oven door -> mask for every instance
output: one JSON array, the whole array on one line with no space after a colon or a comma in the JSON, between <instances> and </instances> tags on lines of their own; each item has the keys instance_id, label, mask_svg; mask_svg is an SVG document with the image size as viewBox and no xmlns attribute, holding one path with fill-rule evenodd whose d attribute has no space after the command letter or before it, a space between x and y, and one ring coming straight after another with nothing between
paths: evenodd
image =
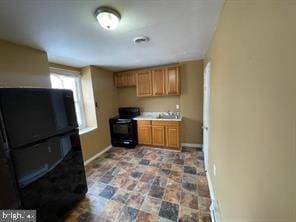
<instances>
[{"instance_id":1,"label":"oven door","mask_svg":"<svg viewBox=\"0 0 296 222\"><path fill-rule=\"evenodd\" d=\"M112 140L128 140L133 138L132 120L130 119L111 119L110 122L110 127Z\"/></svg>"}]
</instances>

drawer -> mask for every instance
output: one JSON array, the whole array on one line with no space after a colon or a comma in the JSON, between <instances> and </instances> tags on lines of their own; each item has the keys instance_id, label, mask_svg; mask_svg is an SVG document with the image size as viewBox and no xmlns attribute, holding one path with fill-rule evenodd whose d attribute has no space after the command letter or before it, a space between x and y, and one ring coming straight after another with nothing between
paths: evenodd
<instances>
[{"instance_id":1,"label":"drawer","mask_svg":"<svg viewBox=\"0 0 296 222\"><path fill-rule=\"evenodd\" d=\"M138 120L137 123L138 127L145 126L151 126L151 121L149 120Z\"/></svg>"},{"instance_id":2,"label":"drawer","mask_svg":"<svg viewBox=\"0 0 296 222\"><path fill-rule=\"evenodd\" d=\"M155 120L155 122L153 119L152 124L152 126L178 126L181 124L177 121L159 121Z\"/></svg>"}]
</instances>

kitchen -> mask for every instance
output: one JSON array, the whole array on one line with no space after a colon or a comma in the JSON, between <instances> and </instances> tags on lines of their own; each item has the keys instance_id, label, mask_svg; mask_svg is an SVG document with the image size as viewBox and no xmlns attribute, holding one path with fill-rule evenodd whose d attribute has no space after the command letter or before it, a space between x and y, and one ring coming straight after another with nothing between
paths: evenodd
<instances>
[{"instance_id":1,"label":"kitchen","mask_svg":"<svg viewBox=\"0 0 296 222\"><path fill-rule=\"evenodd\" d=\"M1 87L5 88L0 94L1 99L0 103L1 109L14 110L2 112L4 137L4 141L9 141L6 152L11 154L7 158L15 172L16 181L11 181L15 193L13 204L9 209L36 209L37 221L156 221L161 220L174 221L189 220L206 222L211 220L210 206L211 202L204 163L202 126L203 118L203 95L204 61L201 55L205 50L209 41L207 37L214 31L214 25L218 18L216 14L221 8L221 1L214 5L190 1L194 11L209 10L209 25L206 32L195 33L193 37L200 36L207 40L198 40L193 48L189 42L184 47L162 46L173 42L182 35L165 21L161 24L170 33L176 33L173 40L156 39L167 34L147 31L148 37L137 31L128 34L128 38L122 36L129 18L124 10L117 11L114 7L100 7L92 2L87 3L90 25L87 27L92 44L88 45L84 35L78 35L81 44L76 44L76 40L69 37L85 26L80 20L75 28L67 19L78 13L80 6L78 1L72 5L64 1L64 6L53 2L23 3L23 10L31 13L25 20L21 10L17 19L9 17L14 3L2 2L0 16L9 21L2 31L8 36L0 36L0 57ZM42 29L40 25L46 23L43 33L51 40L51 47L35 46L30 36L14 35L8 28L9 24L15 20L24 22L29 29ZM100 23L99 14L110 13L118 18L118 29L112 30ZM50 7L56 8L56 17L52 16L49 24L45 17L32 13L35 6L47 15L51 14ZM58 27L54 36L50 30L54 30L58 17L63 17L68 34ZM10 136L17 128L14 122L24 122L27 127L21 127L15 137ZM160 5L150 2L148 6L150 15ZM167 11L168 15L173 15L179 9L177 0L174 7ZM73 100L73 105L63 104L60 99L65 97ZM110 47L119 51L109 54L96 52L100 49L106 52ZM63 34L69 43L63 45L68 49L60 50ZM133 4L130 0L129 7L148 7L141 3ZM23 140L22 144L14 145L12 141L19 137ZM134 49L129 54L129 61L125 60L125 52L130 48ZM190 28L196 24L195 17L192 13L188 18L193 21ZM65 17L58 8L63 6L69 17ZM30 108L42 103L44 104L30 113ZM98 34L105 43L95 43ZM69 160L69 154L76 156L71 164ZM73 175L67 170L74 166ZM0 208L7 209L5 204L1 202ZM34 98L35 94L40 96L36 100L28 98ZM76 119L72 116L74 106ZM18 115L18 110L23 110L22 115ZM98 54L103 60L97 61ZM6 101L16 101L14 105ZM185 10L190 7L184 3ZM53 116L51 121L46 115ZM158 19L166 17L160 14ZM140 53L142 62L138 62ZM63 190L58 184L64 184ZM105 65L98 65L105 60ZM25 97L27 104L22 103ZM45 159L48 154L48 164ZM62 180L58 175L64 175ZM128 5L121 5L126 9ZM97 50L90 50L93 46ZM164 48L166 53L162 55Z\"/></svg>"},{"instance_id":2,"label":"kitchen","mask_svg":"<svg viewBox=\"0 0 296 222\"><path fill-rule=\"evenodd\" d=\"M51 76L53 87L57 87L54 77L59 73L59 75L81 72L81 86L83 93L86 123L96 123L87 128L79 131L83 156L86 172L88 189L87 198L91 198L100 195L104 196L93 199L93 201L102 201L100 205L95 208L94 202L85 203L83 202L71 211L66 221L74 221L78 218L82 219L88 215L99 215L112 218L112 222L124 217L129 213L124 213L124 207L113 200L128 190L129 199L124 200L120 197L121 204L127 202L129 210L133 209L137 215L138 221L155 220L159 217L175 220L179 217L175 212L179 212L180 201L189 207L184 213L184 217L200 206L204 209L203 214L195 214L189 217L196 218L200 217L207 221L209 217L209 207L210 201L208 187L202 182L199 187L199 192L203 192L202 196L197 196L197 188L191 188L197 178L206 178L197 174L204 172L203 158L201 150L202 94L203 64L201 59L172 65L153 68L141 69L140 73L148 74L148 78L141 81L138 77L138 70L132 71L136 81L118 81L118 75L123 78L131 72L111 72L92 66L81 69L58 64L50 64ZM145 83L152 86L156 70L161 70L156 83L161 83L159 88L163 91L156 96L151 95L156 86L150 88L149 96L137 96L137 85ZM117 165L117 169L125 169L121 164L131 164L132 168L126 169L131 175L122 176L117 174L108 177L111 165L116 164L117 159L123 159ZM126 127L122 130L122 121L126 124L125 120L130 120L132 131L132 141L122 136L122 131L126 134ZM1 43L8 48L15 48L15 51L30 52L30 49L5 42ZM139 184L152 184L151 190L139 187ZM167 206L163 205L164 209L160 211L162 204L159 199L169 200ZM168 69L174 71L170 73L170 79L174 86L169 88L168 75ZM142 200L137 200L139 192L146 193ZM193 209L188 206L185 201L192 199ZM142 207L132 202L133 198L142 203ZM108 212L100 212L97 208L104 208L105 204ZM182 194L180 185L183 180L184 191ZM145 166L148 172L142 172L143 168L138 166ZM113 190L109 184L122 191ZM123 210L115 214L117 207ZM21 116L17 118L25 118L30 122L30 118ZM122 148L116 149L116 147L130 147L126 150ZM124 183L133 183L127 188ZM86 207L81 214L79 208ZM112 135L119 131L119 137ZM169 90L175 95L167 95ZM113 130L118 122L120 126ZM152 204L152 210L146 208ZM158 190L154 194L153 188ZM114 125L110 122L115 119ZM102 160L103 167L96 167L101 165ZM106 191L102 188L112 189ZM120 113L121 117L115 117ZM184 151L185 147L189 151ZM127 181L129 177L133 178ZM187 184L186 181L192 182ZM104 192L108 193L107 197ZM135 158L131 158L134 154Z\"/></svg>"},{"instance_id":3,"label":"kitchen","mask_svg":"<svg viewBox=\"0 0 296 222\"><path fill-rule=\"evenodd\" d=\"M0 0L0 221L77 222L227 222L274 221L296 222L295 125L296 102L295 97L295 73L296 1L291 0L76 0Z\"/></svg>"},{"instance_id":4,"label":"kitchen","mask_svg":"<svg viewBox=\"0 0 296 222\"><path fill-rule=\"evenodd\" d=\"M155 67L144 70L135 70L128 72L119 72L114 74L115 85L118 89L119 101L120 107L138 106L142 110L142 114L136 118L138 126L138 134L139 144L165 147L179 150L181 143L186 143L196 147L201 147L202 98L202 80L203 76L202 69L203 66L201 61L193 61L178 65L173 65L154 68ZM189 83L196 83L196 88ZM188 128L193 134L184 133L189 131ZM186 105L186 99L191 102ZM194 102L191 98L195 98ZM199 139L196 135L200 135ZM181 135L184 136L181 140ZM158 136L158 141L155 140Z\"/></svg>"}]
</instances>

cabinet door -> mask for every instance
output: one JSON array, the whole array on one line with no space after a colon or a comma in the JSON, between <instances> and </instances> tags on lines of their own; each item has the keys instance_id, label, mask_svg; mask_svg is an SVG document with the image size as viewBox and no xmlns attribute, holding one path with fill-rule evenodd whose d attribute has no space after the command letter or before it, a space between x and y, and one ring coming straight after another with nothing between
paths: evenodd
<instances>
[{"instance_id":1,"label":"cabinet door","mask_svg":"<svg viewBox=\"0 0 296 222\"><path fill-rule=\"evenodd\" d=\"M152 96L152 84L151 71L147 70L149 71L138 72L137 75L137 86L136 84L137 90L137 96L140 97L148 96Z\"/></svg>"},{"instance_id":2,"label":"cabinet door","mask_svg":"<svg viewBox=\"0 0 296 222\"><path fill-rule=\"evenodd\" d=\"M121 81L121 87L125 87L128 86L128 75L125 73L121 73L120 77Z\"/></svg>"},{"instance_id":3,"label":"cabinet door","mask_svg":"<svg viewBox=\"0 0 296 222\"><path fill-rule=\"evenodd\" d=\"M136 74L133 72L127 74L128 82L128 86L136 86Z\"/></svg>"},{"instance_id":4,"label":"cabinet door","mask_svg":"<svg viewBox=\"0 0 296 222\"><path fill-rule=\"evenodd\" d=\"M160 96L165 94L165 72L164 68L158 68L160 69L155 69L152 71L152 75L153 91L153 96Z\"/></svg>"},{"instance_id":5,"label":"cabinet door","mask_svg":"<svg viewBox=\"0 0 296 222\"><path fill-rule=\"evenodd\" d=\"M115 73L114 76L114 81L115 87L118 87L119 85L119 78L117 73Z\"/></svg>"},{"instance_id":6,"label":"cabinet door","mask_svg":"<svg viewBox=\"0 0 296 222\"><path fill-rule=\"evenodd\" d=\"M152 126L152 144L155 146L165 146L165 127L163 126Z\"/></svg>"},{"instance_id":7,"label":"cabinet door","mask_svg":"<svg viewBox=\"0 0 296 222\"><path fill-rule=\"evenodd\" d=\"M174 149L178 149L180 148L179 133L179 126L167 126L166 129L166 147L172 148Z\"/></svg>"},{"instance_id":8,"label":"cabinet door","mask_svg":"<svg viewBox=\"0 0 296 222\"><path fill-rule=\"evenodd\" d=\"M118 87L123 87L136 86L136 74L133 72L119 72L121 73L116 73L114 74L114 78L115 86Z\"/></svg>"},{"instance_id":9,"label":"cabinet door","mask_svg":"<svg viewBox=\"0 0 296 222\"><path fill-rule=\"evenodd\" d=\"M142 126L138 127L138 140L139 144L150 145L152 144L151 130L151 126Z\"/></svg>"},{"instance_id":10,"label":"cabinet door","mask_svg":"<svg viewBox=\"0 0 296 222\"><path fill-rule=\"evenodd\" d=\"M179 67L177 66L166 67L166 94L169 95L179 95L180 93L180 78Z\"/></svg>"},{"instance_id":11,"label":"cabinet door","mask_svg":"<svg viewBox=\"0 0 296 222\"><path fill-rule=\"evenodd\" d=\"M116 73L114 77L115 77L115 86L118 87L122 87L124 83L123 78L123 74L121 73Z\"/></svg>"}]
</instances>

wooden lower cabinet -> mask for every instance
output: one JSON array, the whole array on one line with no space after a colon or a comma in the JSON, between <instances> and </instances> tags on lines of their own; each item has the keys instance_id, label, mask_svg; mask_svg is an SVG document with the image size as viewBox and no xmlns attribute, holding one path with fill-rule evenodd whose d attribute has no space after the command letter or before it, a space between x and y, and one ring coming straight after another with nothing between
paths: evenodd
<instances>
[{"instance_id":1,"label":"wooden lower cabinet","mask_svg":"<svg viewBox=\"0 0 296 222\"><path fill-rule=\"evenodd\" d=\"M151 121L137 121L138 131L138 142L139 144L148 145L152 145L152 138L151 125Z\"/></svg>"},{"instance_id":2,"label":"wooden lower cabinet","mask_svg":"<svg viewBox=\"0 0 296 222\"><path fill-rule=\"evenodd\" d=\"M138 125L138 140L139 144L146 145L150 145L158 147L162 147L177 150L181 149L180 148L180 122L172 121L148 121L144 120L146 121L137 121Z\"/></svg>"},{"instance_id":3,"label":"wooden lower cabinet","mask_svg":"<svg viewBox=\"0 0 296 222\"><path fill-rule=\"evenodd\" d=\"M163 126L152 126L152 144L156 146L165 146L165 127Z\"/></svg>"},{"instance_id":4,"label":"wooden lower cabinet","mask_svg":"<svg viewBox=\"0 0 296 222\"><path fill-rule=\"evenodd\" d=\"M151 130L151 126L141 126L143 127L138 127L138 142L139 144L148 145L152 145L152 139Z\"/></svg>"},{"instance_id":5,"label":"wooden lower cabinet","mask_svg":"<svg viewBox=\"0 0 296 222\"><path fill-rule=\"evenodd\" d=\"M178 150L180 146L179 131L179 126L167 126L166 129L166 146L172 148L178 148Z\"/></svg>"}]
</instances>

